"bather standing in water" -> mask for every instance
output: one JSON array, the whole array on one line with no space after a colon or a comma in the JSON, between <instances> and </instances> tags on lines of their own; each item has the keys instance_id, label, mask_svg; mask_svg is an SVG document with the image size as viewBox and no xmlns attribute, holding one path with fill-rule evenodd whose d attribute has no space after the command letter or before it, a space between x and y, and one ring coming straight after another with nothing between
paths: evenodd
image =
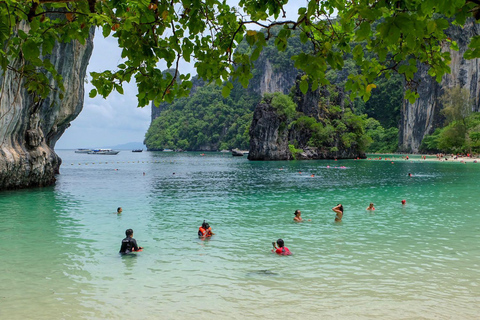
<instances>
[{"instance_id":1,"label":"bather standing in water","mask_svg":"<svg viewBox=\"0 0 480 320\"><path fill-rule=\"evenodd\" d=\"M335 212L336 212L335 222L341 222L341 221L343 217L343 213L344 209L342 205L343 204L339 204L331 209Z\"/></svg>"},{"instance_id":2,"label":"bather standing in water","mask_svg":"<svg viewBox=\"0 0 480 320\"><path fill-rule=\"evenodd\" d=\"M305 220L303 220L301 216L301 211L299 210L297 210L294 212L295 216L293 219L293 221L298 222L304 222ZM308 221L311 221L311 219L306 220Z\"/></svg>"}]
</instances>

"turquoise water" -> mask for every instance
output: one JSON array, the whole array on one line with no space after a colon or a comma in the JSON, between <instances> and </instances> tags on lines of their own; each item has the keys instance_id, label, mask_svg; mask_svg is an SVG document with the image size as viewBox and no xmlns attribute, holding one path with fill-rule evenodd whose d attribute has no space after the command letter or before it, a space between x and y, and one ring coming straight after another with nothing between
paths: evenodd
<instances>
[{"instance_id":1,"label":"turquoise water","mask_svg":"<svg viewBox=\"0 0 480 320\"><path fill-rule=\"evenodd\" d=\"M478 319L480 296L480 200L477 186L480 179L480 164L441 163L424 161L321 161L253 162L226 154L172 153L123 151L114 156L76 154L69 150L59 150L63 163L55 187L0 193L0 319L118 319L126 317L140 319L234 319L371 319ZM120 257L118 252L126 228L133 228L138 243L146 249L136 255ZM287 258L270 253L271 242L281 237L294 254ZM211 240L201 241L196 236L197 228L205 218L217 233ZM334 214L330 209L340 202L345 208L343 223L334 223ZM298 224L292 221L295 209L301 209L303 218L313 221ZM377 209L371 214L364 209L373 201ZM124 209L121 215L114 214L118 205Z\"/></svg>"}]
</instances>

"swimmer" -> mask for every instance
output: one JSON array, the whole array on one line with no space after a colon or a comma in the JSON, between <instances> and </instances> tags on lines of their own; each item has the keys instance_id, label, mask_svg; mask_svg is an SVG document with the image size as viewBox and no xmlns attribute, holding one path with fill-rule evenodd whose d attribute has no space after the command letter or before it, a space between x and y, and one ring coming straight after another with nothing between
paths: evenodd
<instances>
[{"instance_id":1,"label":"swimmer","mask_svg":"<svg viewBox=\"0 0 480 320\"><path fill-rule=\"evenodd\" d=\"M298 222L303 222L306 221L301 218L301 212L300 210L296 210L294 213L295 217L294 216L293 221ZM311 221L311 219L306 220L309 221Z\"/></svg>"},{"instance_id":2,"label":"swimmer","mask_svg":"<svg viewBox=\"0 0 480 320\"><path fill-rule=\"evenodd\" d=\"M403 200L401 201L402 205L406 205L406 200Z\"/></svg>"},{"instance_id":3,"label":"swimmer","mask_svg":"<svg viewBox=\"0 0 480 320\"><path fill-rule=\"evenodd\" d=\"M412 174L410 173L407 174L409 175L407 176L412 177Z\"/></svg>"},{"instance_id":4,"label":"swimmer","mask_svg":"<svg viewBox=\"0 0 480 320\"><path fill-rule=\"evenodd\" d=\"M115 213L120 214L123 212L123 209L120 207L118 207L117 210L118 211Z\"/></svg>"},{"instance_id":5,"label":"swimmer","mask_svg":"<svg viewBox=\"0 0 480 320\"><path fill-rule=\"evenodd\" d=\"M331 209L335 212L336 212L335 221L336 222L341 222L341 221L343 217L343 213L344 209L342 205L343 204L339 204Z\"/></svg>"},{"instance_id":6,"label":"swimmer","mask_svg":"<svg viewBox=\"0 0 480 320\"><path fill-rule=\"evenodd\" d=\"M375 209L374 204L372 203L370 203L369 207L366 208L366 210L370 210L374 211Z\"/></svg>"},{"instance_id":7,"label":"swimmer","mask_svg":"<svg viewBox=\"0 0 480 320\"><path fill-rule=\"evenodd\" d=\"M215 234L212 232L212 228L209 225L209 224L204 221L206 220L204 220L201 227L199 227L198 234L199 238L206 239L204 238L210 237Z\"/></svg>"},{"instance_id":8,"label":"swimmer","mask_svg":"<svg viewBox=\"0 0 480 320\"><path fill-rule=\"evenodd\" d=\"M276 242L272 242L274 249L272 249L272 252L274 252L280 255L291 255L291 254L290 250L286 247L284 246L284 242L282 239L278 239ZM278 248L277 246L278 244Z\"/></svg>"},{"instance_id":9,"label":"swimmer","mask_svg":"<svg viewBox=\"0 0 480 320\"><path fill-rule=\"evenodd\" d=\"M126 236L122 241L121 249L120 249L119 253L123 255L124 254L128 254L128 253L140 250L144 248L138 246L136 241L133 237L133 230L128 228L125 232Z\"/></svg>"}]
</instances>

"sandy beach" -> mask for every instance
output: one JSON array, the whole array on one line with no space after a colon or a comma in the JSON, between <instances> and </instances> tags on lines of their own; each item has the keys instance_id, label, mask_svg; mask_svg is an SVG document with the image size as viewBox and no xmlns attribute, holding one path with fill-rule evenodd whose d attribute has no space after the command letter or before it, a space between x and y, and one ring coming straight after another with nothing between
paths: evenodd
<instances>
[{"instance_id":1,"label":"sandy beach","mask_svg":"<svg viewBox=\"0 0 480 320\"><path fill-rule=\"evenodd\" d=\"M459 163L475 163L479 162L480 164L480 160L478 157L454 156L449 155L449 156L438 157L434 155L392 155L372 154L368 154L366 160L387 161L401 161L424 162L436 162Z\"/></svg>"}]
</instances>

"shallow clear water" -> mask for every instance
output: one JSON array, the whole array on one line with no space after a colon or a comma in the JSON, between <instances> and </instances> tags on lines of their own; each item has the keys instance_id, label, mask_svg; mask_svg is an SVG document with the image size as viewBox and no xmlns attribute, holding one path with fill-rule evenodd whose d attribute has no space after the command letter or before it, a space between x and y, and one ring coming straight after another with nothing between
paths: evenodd
<instances>
[{"instance_id":1,"label":"shallow clear water","mask_svg":"<svg viewBox=\"0 0 480 320\"><path fill-rule=\"evenodd\" d=\"M480 200L477 186L480 179L480 164L438 163L415 160L379 161L321 161L253 162L226 154L143 152L122 151L116 156L76 154L71 150L59 150L63 163L56 187L0 193L0 319L120 319L126 316L141 319L320 319L478 319L480 296ZM126 228L133 228L138 243L146 249L136 255L120 257L118 252ZM281 237L294 254L287 258L270 253L271 242ZM217 234L208 242L196 238L198 227L205 218ZM343 223L335 223L331 208L341 202L345 208ZM303 218L313 221L298 224L292 221L295 209L301 209ZM371 214L364 209L373 201L377 209ZM118 206L124 207L121 215L114 214Z\"/></svg>"}]
</instances>

